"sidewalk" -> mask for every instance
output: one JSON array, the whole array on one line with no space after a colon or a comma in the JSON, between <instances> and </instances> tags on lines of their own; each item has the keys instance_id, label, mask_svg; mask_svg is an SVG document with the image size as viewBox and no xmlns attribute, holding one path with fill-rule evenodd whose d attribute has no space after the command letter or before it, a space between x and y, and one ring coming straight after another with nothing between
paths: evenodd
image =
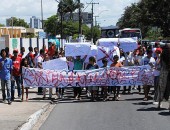
<instances>
[{"instance_id":1,"label":"sidewalk","mask_svg":"<svg viewBox=\"0 0 170 130\"><path fill-rule=\"evenodd\" d=\"M29 100L27 103L24 99L24 102L22 102L18 99L14 99L16 100L10 105L2 103L2 92L0 89L0 129L3 130L15 130L19 128L17 127L21 127L24 123L26 123L31 115L40 110L49 105L50 100L43 100L43 95L37 95L37 88L33 88L35 89L29 89L29 94L28 96ZM15 92L16 96L14 97L17 97L17 91ZM24 97L25 99L25 94ZM34 116L36 116L35 114ZM48 95L47 96L48 98Z\"/></svg>"}]
</instances>

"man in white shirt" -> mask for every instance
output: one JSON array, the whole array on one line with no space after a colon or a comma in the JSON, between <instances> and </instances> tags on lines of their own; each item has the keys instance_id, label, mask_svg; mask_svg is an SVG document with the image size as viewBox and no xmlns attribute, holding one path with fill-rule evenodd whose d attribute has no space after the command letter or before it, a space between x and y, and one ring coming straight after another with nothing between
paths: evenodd
<instances>
[{"instance_id":1,"label":"man in white shirt","mask_svg":"<svg viewBox=\"0 0 170 130\"><path fill-rule=\"evenodd\" d=\"M155 60L152 56L152 50L147 50L147 56L144 57L141 61L140 65L149 65L153 68L155 64ZM148 96L150 89L151 85L145 85L143 86L144 90L144 94L145 96L143 100L146 101L148 100Z\"/></svg>"},{"instance_id":2,"label":"man in white shirt","mask_svg":"<svg viewBox=\"0 0 170 130\"><path fill-rule=\"evenodd\" d=\"M43 67L42 68L42 63L44 60L44 53L45 53L43 49L42 50L41 48L40 53L39 55L35 57L35 68L39 68L42 69ZM38 87L38 94L42 94L43 92L43 91L42 87Z\"/></svg>"}]
</instances>

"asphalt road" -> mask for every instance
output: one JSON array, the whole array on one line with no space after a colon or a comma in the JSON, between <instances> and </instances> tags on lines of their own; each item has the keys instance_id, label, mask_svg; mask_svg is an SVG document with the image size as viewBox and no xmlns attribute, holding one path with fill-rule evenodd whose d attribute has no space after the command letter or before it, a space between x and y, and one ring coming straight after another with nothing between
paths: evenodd
<instances>
[{"instance_id":1,"label":"asphalt road","mask_svg":"<svg viewBox=\"0 0 170 130\"><path fill-rule=\"evenodd\" d=\"M45 122L41 127L40 130L170 130L170 114L167 108L168 108L168 103L163 103L163 106L161 110L158 110L155 105L152 104L152 100L147 101L143 101L143 95L135 94L132 94L128 95L121 95L120 101L113 101L101 102L103 101L95 102L89 102L84 96L81 102L70 100L65 99L64 101L60 101L53 110Z\"/></svg>"}]
</instances>

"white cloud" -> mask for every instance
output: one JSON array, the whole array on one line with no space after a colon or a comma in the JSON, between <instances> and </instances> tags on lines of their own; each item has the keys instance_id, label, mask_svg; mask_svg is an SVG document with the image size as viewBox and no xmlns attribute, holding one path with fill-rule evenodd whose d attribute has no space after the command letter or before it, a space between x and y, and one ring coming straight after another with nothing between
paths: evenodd
<instances>
[{"instance_id":1,"label":"white cloud","mask_svg":"<svg viewBox=\"0 0 170 130\"><path fill-rule=\"evenodd\" d=\"M5 25L5 19L13 16L25 19L28 23L31 16L35 16L41 18L41 0L0 0L1 4L0 5L0 23L4 23ZM140 1L138 0L93 0L93 2L99 3L99 6L98 4L94 5L94 15L99 15L99 17L97 19L98 23L99 21L102 27L103 26L115 25L116 23L123 13L125 7L130 5L132 3ZM57 7L58 3L54 0L43 0L43 9L44 19L45 19L50 16L56 14L57 10ZM85 4L85 8L87 6L86 2L87 3L91 2L92 0L81 0L81 2ZM87 9L84 11L91 12L91 5L89 5Z\"/></svg>"}]
</instances>

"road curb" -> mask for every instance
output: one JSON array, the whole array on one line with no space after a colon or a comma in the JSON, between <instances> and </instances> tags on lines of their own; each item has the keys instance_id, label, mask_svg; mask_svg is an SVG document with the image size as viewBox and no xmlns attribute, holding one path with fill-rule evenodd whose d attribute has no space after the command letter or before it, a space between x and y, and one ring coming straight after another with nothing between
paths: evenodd
<instances>
[{"instance_id":1,"label":"road curb","mask_svg":"<svg viewBox=\"0 0 170 130\"><path fill-rule=\"evenodd\" d=\"M30 116L26 122L26 124L25 122L22 126L18 127L18 130L31 130L38 120L42 114L46 111L47 111L47 110L50 106L51 105L49 102L48 104L44 106L39 110Z\"/></svg>"}]
</instances>

